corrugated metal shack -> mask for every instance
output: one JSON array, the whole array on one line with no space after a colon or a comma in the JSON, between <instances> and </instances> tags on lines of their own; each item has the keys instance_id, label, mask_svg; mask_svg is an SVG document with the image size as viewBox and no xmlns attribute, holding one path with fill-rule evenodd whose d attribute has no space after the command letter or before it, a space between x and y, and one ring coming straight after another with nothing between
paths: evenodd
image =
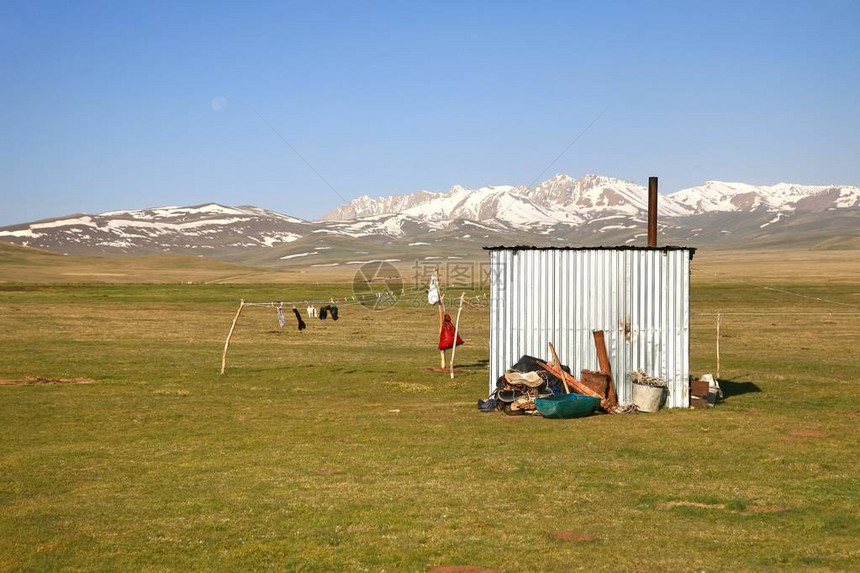
<instances>
[{"instance_id":1,"label":"corrugated metal shack","mask_svg":"<svg viewBox=\"0 0 860 573\"><path fill-rule=\"evenodd\" d=\"M524 354L547 358L549 341L554 344L562 360L577 378L582 369L596 370L598 365L592 330L603 330L620 404L625 405L632 403L632 384L627 378L627 372L638 370L665 379L670 389L666 404L670 407L689 407L689 385L690 263L696 249L681 247L642 247L623 246L588 248L489 247L491 291L490 334L490 393L495 389L496 380Z\"/></svg>"}]
</instances>

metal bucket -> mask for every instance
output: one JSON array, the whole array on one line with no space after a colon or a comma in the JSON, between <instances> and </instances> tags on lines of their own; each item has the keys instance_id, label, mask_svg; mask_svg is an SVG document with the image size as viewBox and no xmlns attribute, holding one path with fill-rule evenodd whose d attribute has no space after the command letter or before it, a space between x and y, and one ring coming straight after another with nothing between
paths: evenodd
<instances>
[{"instance_id":1,"label":"metal bucket","mask_svg":"<svg viewBox=\"0 0 860 573\"><path fill-rule=\"evenodd\" d=\"M665 402L667 389L664 387L657 387L634 383L632 394L633 403L637 406L640 411L653 413L658 411L662 407Z\"/></svg>"}]
</instances>

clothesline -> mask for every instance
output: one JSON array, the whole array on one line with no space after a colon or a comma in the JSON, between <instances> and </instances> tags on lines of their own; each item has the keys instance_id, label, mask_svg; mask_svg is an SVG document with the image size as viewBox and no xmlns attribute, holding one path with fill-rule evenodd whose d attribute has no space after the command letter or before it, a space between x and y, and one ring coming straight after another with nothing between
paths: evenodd
<instances>
[{"instance_id":1,"label":"clothesline","mask_svg":"<svg viewBox=\"0 0 860 573\"><path fill-rule=\"evenodd\" d=\"M346 306L359 304L363 304L366 300L361 300L342 302L326 300L327 301L307 301L285 302L278 301L262 302L245 302L244 306L262 307L269 308L280 308L284 307L291 308L301 304L325 304L341 306Z\"/></svg>"},{"instance_id":2,"label":"clothesline","mask_svg":"<svg viewBox=\"0 0 860 573\"><path fill-rule=\"evenodd\" d=\"M290 306L304 304L337 304L341 305L356 304L380 298L383 292L354 295L343 297L330 297L326 299L304 299L288 301L250 302L245 302L245 306L262 306L266 307L283 306ZM401 289L401 296L409 293L418 292L426 287L411 287L408 289Z\"/></svg>"},{"instance_id":3,"label":"clothesline","mask_svg":"<svg viewBox=\"0 0 860 573\"><path fill-rule=\"evenodd\" d=\"M290 307L303 304L307 305L322 304L336 304L340 306L346 306L358 304L363 304L369 301L380 299L384 296L390 296L392 290L388 293L382 292L372 293L342 297L331 297L327 299L304 299L289 301L245 302L244 306L267 307L271 308L278 307ZM427 291L427 287L421 286L401 290L398 296L404 296ZM486 300L487 296L484 294L465 298L466 301L479 301ZM444 287L445 290L455 290L457 287Z\"/></svg>"},{"instance_id":4,"label":"clothesline","mask_svg":"<svg viewBox=\"0 0 860 573\"><path fill-rule=\"evenodd\" d=\"M225 373L228 348L238 321L245 307L255 307L272 308L276 310L279 327L284 329L287 321L282 308L291 306L300 332L308 327L296 305L305 304L308 318L318 318L325 321L329 314L334 322L339 319L339 306L349 306L359 304L365 304L370 301L389 302L392 297L423 294L430 306L439 305L440 342L439 349L441 354L443 369L445 365L445 348L452 348L451 365L451 377L454 372L453 364L454 352L457 343L462 343L458 335L460 315L464 305L473 306L472 301L478 301L485 306L489 298L485 293L467 298L464 291L460 294L456 325L451 325L451 318L444 310L444 306L440 304L444 296L434 274L431 278L429 287L415 286L408 288L401 288L398 296L390 289L383 291L340 297L331 297L327 299L303 299L291 301L275 301L257 302L241 299L226 339L222 355L221 374ZM445 324L453 327L451 346L444 346L442 336L446 332L443 328ZM463 290L455 285L447 286L448 290ZM417 298L411 303L414 308ZM314 305L325 305L318 309ZM394 304L398 302L395 297Z\"/></svg>"}]
</instances>

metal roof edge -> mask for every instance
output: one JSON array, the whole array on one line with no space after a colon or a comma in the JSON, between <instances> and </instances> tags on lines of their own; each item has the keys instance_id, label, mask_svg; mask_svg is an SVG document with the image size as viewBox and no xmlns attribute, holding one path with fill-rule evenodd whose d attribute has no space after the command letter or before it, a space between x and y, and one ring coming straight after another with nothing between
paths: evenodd
<instances>
[{"instance_id":1,"label":"metal roof edge","mask_svg":"<svg viewBox=\"0 0 860 573\"><path fill-rule=\"evenodd\" d=\"M571 251L608 250L623 251L627 250L636 251L680 251L678 250L690 251L691 256L698 250L694 247L674 246L667 245L667 246L654 247L625 245L621 246L552 246L541 247L525 245L505 246L501 246L485 246L481 248L486 251L509 250L513 250L517 251L524 250L548 250Z\"/></svg>"}]
</instances>

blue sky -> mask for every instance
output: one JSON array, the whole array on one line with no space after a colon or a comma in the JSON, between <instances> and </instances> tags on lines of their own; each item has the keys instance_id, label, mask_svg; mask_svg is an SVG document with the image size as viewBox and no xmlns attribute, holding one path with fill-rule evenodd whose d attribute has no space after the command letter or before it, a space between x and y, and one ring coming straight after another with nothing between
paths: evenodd
<instances>
[{"instance_id":1,"label":"blue sky","mask_svg":"<svg viewBox=\"0 0 860 573\"><path fill-rule=\"evenodd\" d=\"M318 218L346 199L463 186L529 183L599 115L599 119L541 178L563 171L573 176L597 173L643 182L657 174L666 193L713 179L764 184L781 182L860 184L860 2L819 1L733 2L386 3L84 2L0 2L0 225L73 213L200 203L252 204L306 218ZM333 192L256 114L261 114L335 188Z\"/></svg>"}]
</instances>

